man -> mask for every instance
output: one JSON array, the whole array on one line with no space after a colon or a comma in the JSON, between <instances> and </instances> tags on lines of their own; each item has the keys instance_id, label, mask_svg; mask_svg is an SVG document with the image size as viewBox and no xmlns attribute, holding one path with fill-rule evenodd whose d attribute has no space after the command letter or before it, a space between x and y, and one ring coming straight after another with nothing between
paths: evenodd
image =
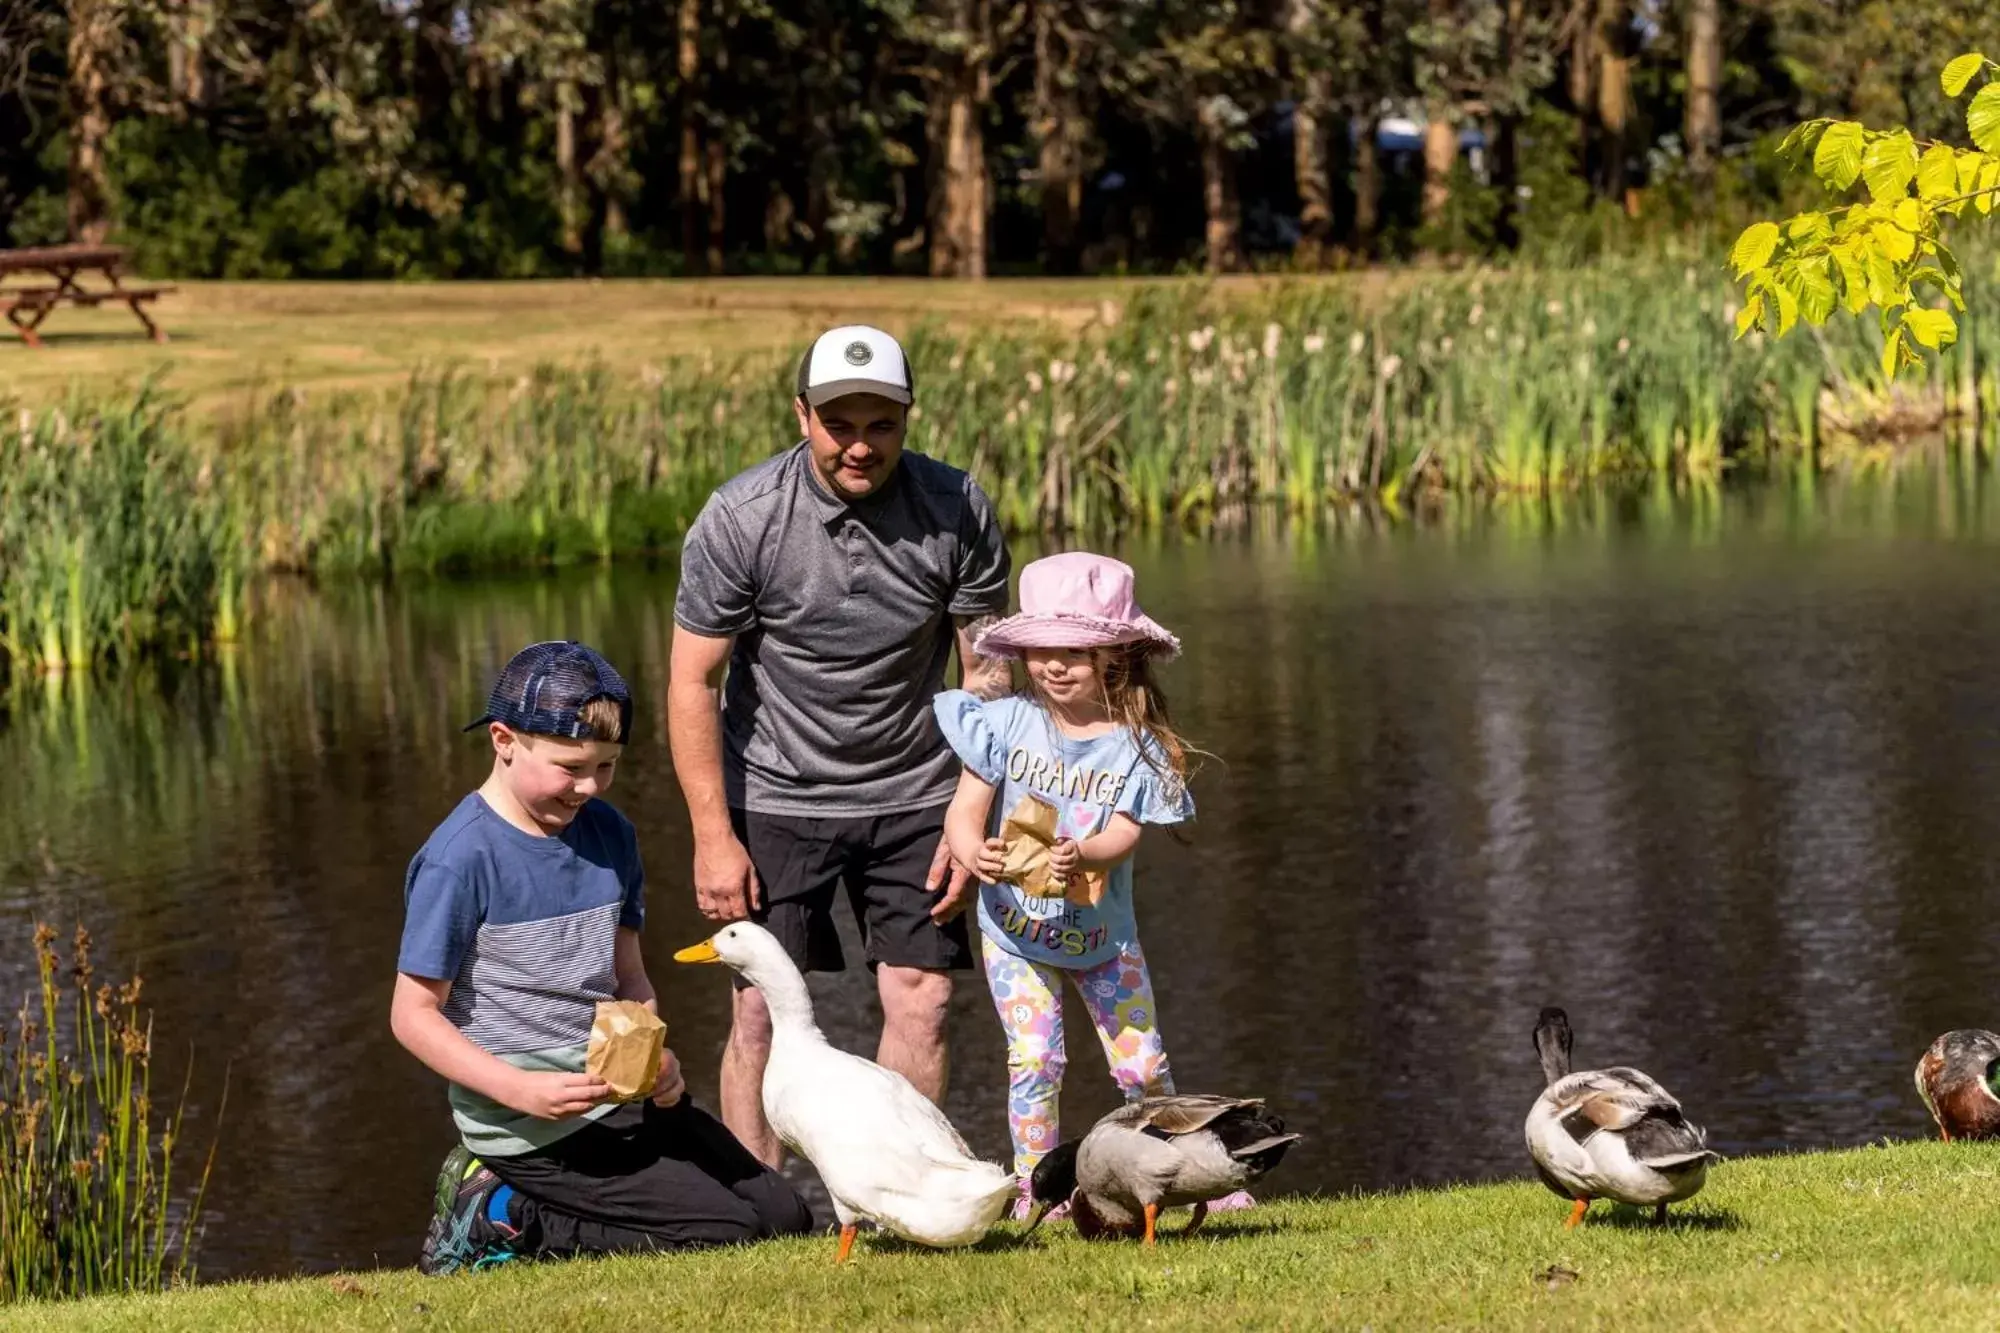
<instances>
[{"instance_id":1,"label":"man","mask_svg":"<svg viewBox=\"0 0 2000 1333\"><path fill-rule=\"evenodd\" d=\"M801 443L720 486L684 542L668 700L672 754L693 823L697 904L715 922L750 918L771 930L803 970L840 971L845 965L832 914L837 889L845 890L875 972L885 1021L876 1058L938 1101L948 1076L945 1025L953 972L973 965L962 911L970 875L951 863L941 832L958 768L930 713L955 644L964 688L998 698L1012 683L1005 662L977 659L970 649L980 622L1006 610L1009 559L988 499L967 474L904 448L914 381L898 341L872 326L846 326L821 334L800 362L794 403ZM761 1111L761 1084L772 1032L761 994L739 984L722 1070L722 1119L764 1163L778 1164L782 1149Z\"/></svg>"}]
</instances>

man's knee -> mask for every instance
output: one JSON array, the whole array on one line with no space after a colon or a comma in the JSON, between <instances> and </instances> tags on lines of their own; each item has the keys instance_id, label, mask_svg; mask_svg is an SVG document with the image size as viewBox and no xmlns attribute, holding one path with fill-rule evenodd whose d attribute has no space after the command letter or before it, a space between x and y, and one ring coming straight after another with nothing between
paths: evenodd
<instances>
[{"instance_id":1,"label":"man's knee","mask_svg":"<svg viewBox=\"0 0 2000 1333\"><path fill-rule=\"evenodd\" d=\"M944 1033L952 991L952 980L949 972L938 970L885 965L878 968L878 987L883 1006L886 1025L907 1036L941 1039Z\"/></svg>"}]
</instances>

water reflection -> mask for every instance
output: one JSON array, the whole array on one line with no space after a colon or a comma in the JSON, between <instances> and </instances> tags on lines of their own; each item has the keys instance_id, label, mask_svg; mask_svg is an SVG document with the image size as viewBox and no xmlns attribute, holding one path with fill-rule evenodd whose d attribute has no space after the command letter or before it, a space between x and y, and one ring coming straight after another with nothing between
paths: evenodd
<instances>
[{"instance_id":1,"label":"water reflection","mask_svg":"<svg viewBox=\"0 0 2000 1333\"><path fill-rule=\"evenodd\" d=\"M1541 1003L1570 1007L1583 1060L1639 1062L1681 1094L1726 1153L1924 1133L1908 1069L1938 1029L2000 1022L1988 1004L2000 859L1982 800L1994 788L2000 600L1984 481L1912 473L1863 484L1789 481L1752 491L1671 490L1565 506L1511 504L1424 529L1364 526L1132 549L1148 608L1188 640L1169 682L1185 728L1217 756L1197 784L1203 814L1185 850L1155 836L1141 855L1142 921L1183 1086L1270 1095L1309 1136L1272 1186L1317 1191L1526 1173L1519 1126L1538 1077L1526 1033ZM271 590L249 643L210 662L121 679L17 688L0 742L0 987L15 994L28 976L31 921L89 922L107 959L144 970L169 1064L195 1047L194 1140L206 1137L228 1069L229 1102L204 1251L208 1276L410 1261L449 1124L439 1086L388 1038L386 1009L407 857L482 770L479 741L461 735L496 667L524 641L565 634L601 643L640 694L640 729L613 796L640 825L653 881L647 948L697 1095L712 1102L725 992L715 976L676 974L666 955L706 933L685 889L689 845L666 754L662 712L673 572L624 569L516 582ZM952 1114L979 1150L1003 1156L1003 1047L980 986L969 979L958 994ZM878 1019L864 981L816 982L823 1020L837 1042L866 1050ZM1078 1051L1065 1112L1076 1125L1113 1099L1095 1050Z\"/></svg>"}]
</instances>

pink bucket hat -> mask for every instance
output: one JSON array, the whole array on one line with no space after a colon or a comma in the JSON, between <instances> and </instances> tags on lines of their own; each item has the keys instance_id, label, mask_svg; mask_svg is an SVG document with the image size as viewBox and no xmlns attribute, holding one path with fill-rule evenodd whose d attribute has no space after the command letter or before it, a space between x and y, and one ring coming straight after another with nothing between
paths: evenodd
<instances>
[{"instance_id":1,"label":"pink bucket hat","mask_svg":"<svg viewBox=\"0 0 2000 1333\"><path fill-rule=\"evenodd\" d=\"M991 626L976 639L974 651L982 656L1019 657L1026 648L1092 648L1145 642L1168 658L1180 652L1179 639L1140 611L1134 599L1135 574L1129 566L1112 558L1086 552L1069 552L1036 560L1022 569L1019 587L1021 611Z\"/></svg>"}]
</instances>

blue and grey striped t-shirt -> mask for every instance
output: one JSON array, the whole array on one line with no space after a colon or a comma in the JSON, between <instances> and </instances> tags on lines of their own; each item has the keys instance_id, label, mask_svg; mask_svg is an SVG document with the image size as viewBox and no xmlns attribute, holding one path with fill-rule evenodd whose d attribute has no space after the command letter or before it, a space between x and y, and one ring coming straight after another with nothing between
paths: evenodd
<instances>
[{"instance_id":1,"label":"blue and grey striped t-shirt","mask_svg":"<svg viewBox=\"0 0 2000 1333\"><path fill-rule=\"evenodd\" d=\"M500 817L477 792L466 796L412 859L406 880L406 918L397 968L404 974L452 983L443 1014L475 1044L518 1068L581 1072L597 1001L616 997L615 946L618 928L639 929L643 923L643 871L633 826L605 801L591 799L558 837L527 834ZM544 1147L614 1107L609 1103L581 1117L557 1122L535 1119L454 1084L449 1088L454 1117L466 1145L478 1155L512 1156Z\"/></svg>"}]
</instances>

